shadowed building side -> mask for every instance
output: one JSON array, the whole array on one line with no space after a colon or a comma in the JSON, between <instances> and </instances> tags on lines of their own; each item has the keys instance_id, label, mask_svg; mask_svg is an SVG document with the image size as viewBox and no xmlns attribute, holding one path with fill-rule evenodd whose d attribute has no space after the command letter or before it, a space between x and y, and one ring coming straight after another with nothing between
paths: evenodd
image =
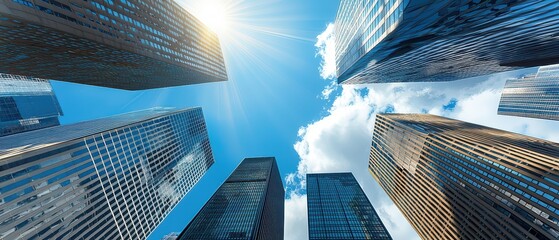
<instances>
[{"instance_id":1,"label":"shadowed building side","mask_svg":"<svg viewBox=\"0 0 559 240\"><path fill-rule=\"evenodd\" d=\"M354 177L352 173L324 173L320 174L307 174L307 197L309 240L354 240L366 239L377 240L392 240L390 235L363 191Z\"/></svg>"},{"instance_id":2,"label":"shadowed building side","mask_svg":"<svg viewBox=\"0 0 559 240\"><path fill-rule=\"evenodd\" d=\"M432 115L420 114L379 114L376 118L369 161L369 171L398 207L422 239L557 239L559 235L559 144L522 135Z\"/></svg>"},{"instance_id":3,"label":"shadowed building side","mask_svg":"<svg viewBox=\"0 0 559 240\"><path fill-rule=\"evenodd\" d=\"M173 1L144 1L134 0L106 1L94 0L86 1L60 0L54 1L0 0L0 51L4 54L0 61L0 72L100 86L132 90L147 89L227 80L227 75L219 41L216 34L212 32L198 20Z\"/></svg>"},{"instance_id":4,"label":"shadowed building side","mask_svg":"<svg viewBox=\"0 0 559 240\"><path fill-rule=\"evenodd\" d=\"M552 0L527 0L511 1L505 0L485 1L425 0L342 0L336 18L336 58L338 83L351 84L394 82L421 82L450 81L524 68L559 63L559 39L555 36L559 29L559 2Z\"/></svg>"},{"instance_id":5,"label":"shadowed building side","mask_svg":"<svg viewBox=\"0 0 559 240\"><path fill-rule=\"evenodd\" d=\"M192 239L211 239L282 240L284 232L284 197L285 193L275 158L270 157L262 158L246 158L239 165L177 238L181 240Z\"/></svg>"}]
</instances>

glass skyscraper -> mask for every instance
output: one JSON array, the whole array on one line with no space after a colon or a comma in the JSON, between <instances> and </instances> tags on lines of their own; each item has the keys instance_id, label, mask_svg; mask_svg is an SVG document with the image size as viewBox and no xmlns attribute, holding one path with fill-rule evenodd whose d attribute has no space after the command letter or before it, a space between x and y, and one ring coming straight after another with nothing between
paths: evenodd
<instances>
[{"instance_id":1,"label":"glass skyscraper","mask_svg":"<svg viewBox=\"0 0 559 240\"><path fill-rule=\"evenodd\" d=\"M203 175L214 162L201 108L174 110L158 108L73 124L54 127L16 134L0 138L0 235L1 239L145 239Z\"/></svg>"},{"instance_id":2,"label":"glass skyscraper","mask_svg":"<svg viewBox=\"0 0 559 240\"><path fill-rule=\"evenodd\" d=\"M351 173L326 173L322 174L307 174L307 196L308 218L309 240L325 240L330 239L334 240L351 239L357 239L388 240L392 239L360 186Z\"/></svg>"},{"instance_id":3,"label":"glass skyscraper","mask_svg":"<svg viewBox=\"0 0 559 240\"><path fill-rule=\"evenodd\" d=\"M0 51L3 55L0 59L0 72L93 85L131 90L156 88L228 80L218 36L173 0L157 1L131 0L90 0L86 1L72 0L0 0Z\"/></svg>"},{"instance_id":4,"label":"glass skyscraper","mask_svg":"<svg viewBox=\"0 0 559 240\"><path fill-rule=\"evenodd\" d=\"M559 144L552 142L460 121L432 115L414 114L379 114L376 119L369 162L369 170L375 179L403 213L422 239L559 239Z\"/></svg>"},{"instance_id":5,"label":"glass skyscraper","mask_svg":"<svg viewBox=\"0 0 559 240\"><path fill-rule=\"evenodd\" d=\"M431 0L342 0L336 18L336 58L338 82L348 84L401 82L449 81L523 68L559 63L559 39L554 36L559 30L559 2L555 0L524 0L512 1L506 0L482 1Z\"/></svg>"},{"instance_id":6,"label":"glass skyscraper","mask_svg":"<svg viewBox=\"0 0 559 240\"><path fill-rule=\"evenodd\" d=\"M549 66L540 67L536 75L527 76L523 78L507 80L506 84L502 93L498 110L498 114L503 115L545 119L552 120L559 120L559 65L551 65Z\"/></svg>"},{"instance_id":7,"label":"glass skyscraper","mask_svg":"<svg viewBox=\"0 0 559 240\"><path fill-rule=\"evenodd\" d=\"M176 240L178 236L178 233L170 233L166 235L160 240Z\"/></svg>"},{"instance_id":8,"label":"glass skyscraper","mask_svg":"<svg viewBox=\"0 0 559 240\"><path fill-rule=\"evenodd\" d=\"M240 164L183 231L177 239L182 240L190 239L195 240L204 239L267 240L282 240L284 231L284 197L285 193L275 158L271 157L245 158Z\"/></svg>"},{"instance_id":9,"label":"glass skyscraper","mask_svg":"<svg viewBox=\"0 0 559 240\"><path fill-rule=\"evenodd\" d=\"M33 130L59 125L58 117L62 115L62 111L51 86L48 80L5 74L0 74L0 137L12 134Z\"/></svg>"}]
</instances>

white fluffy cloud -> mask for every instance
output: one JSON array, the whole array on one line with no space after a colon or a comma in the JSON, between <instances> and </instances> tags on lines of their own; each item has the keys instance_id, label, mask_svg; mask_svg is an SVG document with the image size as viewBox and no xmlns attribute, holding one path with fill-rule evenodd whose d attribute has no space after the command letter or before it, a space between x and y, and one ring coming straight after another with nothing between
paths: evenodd
<instances>
[{"instance_id":1,"label":"white fluffy cloud","mask_svg":"<svg viewBox=\"0 0 559 240\"><path fill-rule=\"evenodd\" d=\"M341 92L333 102L326 115L321 119L300 128L297 141L293 146L301 158L296 172L292 173L286 178L288 195L286 202L286 239L307 239L306 199L305 190L305 174L312 172L336 172L349 171L354 174L394 239L420 239L397 208L368 172L367 167L370 146L376 113L390 111L401 113L427 113L439 115L554 141L559 141L559 123L554 121L504 116L497 115L497 108L502 88L506 79L517 77L536 70L534 68L520 71L497 74L489 76L442 83L402 83L363 85L344 85ZM322 66L330 66L328 55L321 54L324 61ZM328 46L317 44L318 48L326 48L318 52L325 53Z\"/></svg>"},{"instance_id":2,"label":"white fluffy cloud","mask_svg":"<svg viewBox=\"0 0 559 240\"><path fill-rule=\"evenodd\" d=\"M336 77L335 49L335 35L334 37L335 25L331 23L327 25L327 26L324 32L317 36L317 41L315 45L317 49L317 55L323 59L319 68L322 79L332 79Z\"/></svg>"},{"instance_id":3,"label":"white fluffy cloud","mask_svg":"<svg viewBox=\"0 0 559 240\"><path fill-rule=\"evenodd\" d=\"M489 89L487 90L463 99L461 103L457 105L457 109L452 113L447 116L464 121L522 134L548 140L556 142L559 142L559 124L555 121L507 116L498 115L496 114L501 93L499 89Z\"/></svg>"},{"instance_id":4,"label":"white fluffy cloud","mask_svg":"<svg viewBox=\"0 0 559 240\"><path fill-rule=\"evenodd\" d=\"M336 76L335 49L335 24L331 23L327 25L327 26L324 32L317 36L317 42L314 44L317 49L317 56L320 56L322 60L319 68L320 74L323 79L330 80L334 79ZM328 99L334 90L337 89L337 85L335 81L332 81L322 92L322 98Z\"/></svg>"},{"instance_id":5,"label":"white fluffy cloud","mask_svg":"<svg viewBox=\"0 0 559 240\"><path fill-rule=\"evenodd\" d=\"M306 195L290 192L289 195L289 200L285 202L285 219L284 232L285 230L284 239L289 240L308 239L308 234L306 226L307 224L307 199Z\"/></svg>"}]
</instances>

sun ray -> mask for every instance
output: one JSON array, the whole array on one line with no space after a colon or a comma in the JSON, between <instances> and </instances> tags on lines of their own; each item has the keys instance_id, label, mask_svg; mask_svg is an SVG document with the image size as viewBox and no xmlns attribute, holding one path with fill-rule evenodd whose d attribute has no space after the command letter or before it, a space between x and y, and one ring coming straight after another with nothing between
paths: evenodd
<instances>
[{"instance_id":1,"label":"sun ray","mask_svg":"<svg viewBox=\"0 0 559 240\"><path fill-rule=\"evenodd\" d=\"M203 1L179 1L188 11L194 15L207 26L213 31L221 37L229 29L231 22L230 16L234 7L229 1L223 0L205 0Z\"/></svg>"},{"instance_id":2,"label":"sun ray","mask_svg":"<svg viewBox=\"0 0 559 240\"><path fill-rule=\"evenodd\" d=\"M218 35L222 50L228 74L228 81L220 84L217 94L208 97L218 102L220 117L224 119L234 119L239 124L250 124L249 114L253 105L254 96L264 96L272 102L282 102L283 95L277 92L277 87L283 83L272 85L267 82L267 78L281 78L285 73L279 70L278 65L290 64L292 71L300 71L297 66L301 66L305 64L302 59L293 54L291 47L288 43L306 44L311 47L315 44L314 33L300 27L300 23L309 20L294 7L285 5L282 0L177 0L185 9L198 18ZM272 116L276 112L271 109L261 114Z\"/></svg>"}]
</instances>

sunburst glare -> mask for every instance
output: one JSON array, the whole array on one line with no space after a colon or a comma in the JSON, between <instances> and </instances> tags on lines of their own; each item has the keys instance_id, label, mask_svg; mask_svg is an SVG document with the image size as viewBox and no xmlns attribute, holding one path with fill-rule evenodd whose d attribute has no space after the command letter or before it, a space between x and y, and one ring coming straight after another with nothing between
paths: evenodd
<instances>
[{"instance_id":1,"label":"sunburst glare","mask_svg":"<svg viewBox=\"0 0 559 240\"><path fill-rule=\"evenodd\" d=\"M245 88L258 89L258 92L251 92L252 96L261 94L270 99L281 99L282 95L267 84L266 79L261 73L265 72L268 77L280 77L284 74L276 68L274 64L289 62L297 66L303 64L301 60L286 50L286 40L311 42L315 40L303 37L307 33L297 32L297 23L305 16L295 15L295 10L290 6L285 5L282 0L177 0L181 5L189 12L198 18L218 35L225 61L228 77L228 81L219 85L219 93L208 98L219 102L220 112L225 119L234 119L233 115L248 122L246 111L250 103L246 102L247 93L241 93L240 89ZM274 115L273 109L264 114Z\"/></svg>"},{"instance_id":2,"label":"sunburst glare","mask_svg":"<svg viewBox=\"0 0 559 240\"><path fill-rule=\"evenodd\" d=\"M201 21L213 31L221 37L226 34L226 32L232 22L230 16L232 11L230 1L226 0L205 0L203 1L180 1L185 7Z\"/></svg>"}]
</instances>

